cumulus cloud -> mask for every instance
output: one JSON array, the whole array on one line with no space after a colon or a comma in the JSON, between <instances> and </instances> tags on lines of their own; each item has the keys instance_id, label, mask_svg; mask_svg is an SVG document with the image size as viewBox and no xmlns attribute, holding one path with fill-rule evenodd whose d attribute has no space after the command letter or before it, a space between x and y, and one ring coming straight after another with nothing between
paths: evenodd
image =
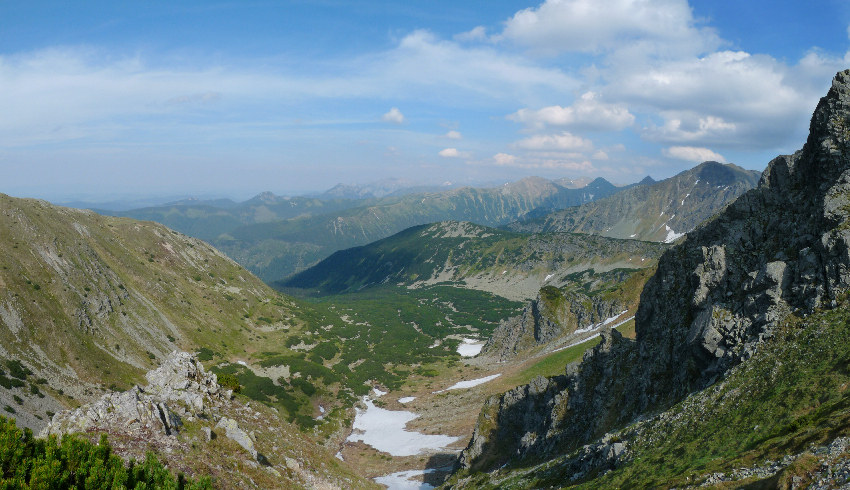
<instances>
[{"instance_id":1,"label":"cumulus cloud","mask_svg":"<svg viewBox=\"0 0 850 490\"><path fill-rule=\"evenodd\" d=\"M446 148L437 153L438 155L444 158L471 158L471 153L469 152L459 151L455 148Z\"/></svg>"},{"instance_id":2,"label":"cumulus cloud","mask_svg":"<svg viewBox=\"0 0 850 490\"><path fill-rule=\"evenodd\" d=\"M593 149L593 143L589 140L574 135L568 132L564 132L559 135L536 135L521 140L514 143L514 147L529 150L561 150L588 151Z\"/></svg>"},{"instance_id":3,"label":"cumulus cloud","mask_svg":"<svg viewBox=\"0 0 850 490\"><path fill-rule=\"evenodd\" d=\"M609 158L608 154L605 151L599 150L595 152L594 153L591 158L594 160L608 160Z\"/></svg>"},{"instance_id":4,"label":"cumulus cloud","mask_svg":"<svg viewBox=\"0 0 850 490\"><path fill-rule=\"evenodd\" d=\"M499 167L508 167L532 170L556 170L560 171L565 170L574 171L591 172L596 170L590 161L584 159L582 155L578 154L569 154L571 155L557 154L554 156L542 156L538 155L529 157L520 158L514 155L503 153L497 153L492 160L492 164ZM477 164L487 164L482 161Z\"/></svg>"},{"instance_id":5,"label":"cumulus cloud","mask_svg":"<svg viewBox=\"0 0 850 490\"><path fill-rule=\"evenodd\" d=\"M461 133L455 130L451 130L446 133L445 137L449 139L459 140L463 138L462 137Z\"/></svg>"},{"instance_id":6,"label":"cumulus cloud","mask_svg":"<svg viewBox=\"0 0 850 490\"><path fill-rule=\"evenodd\" d=\"M713 30L697 27L687 0L547 0L538 7L521 10L506 22L502 33L492 38L497 41L508 40L540 52L553 54L566 51L594 53L614 49L624 44L651 43L657 48L662 47L678 51L700 52L715 47L721 42Z\"/></svg>"},{"instance_id":7,"label":"cumulus cloud","mask_svg":"<svg viewBox=\"0 0 850 490\"><path fill-rule=\"evenodd\" d=\"M382 117L382 121L391 123L396 124L404 124L405 120L404 116L397 107L392 107L389 112L385 113Z\"/></svg>"},{"instance_id":8,"label":"cumulus cloud","mask_svg":"<svg viewBox=\"0 0 850 490\"><path fill-rule=\"evenodd\" d=\"M606 104L599 101L599 94L588 92L584 94L569 107L553 106L546 107L538 110L522 109L506 117L510 120L538 127L549 125L568 126L583 129L605 131L612 130L616 131L633 125L635 121L635 116L629 112L627 108L620 104Z\"/></svg>"},{"instance_id":9,"label":"cumulus cloud","mask_svg":"<svg viewBox=\"0 0 850 490\"><path fill-rule=\"evenodd\" d=\"M457 34L452 38L455 40L464 42L473 41L481 41L487 39L486 30L485 26L478 26L472 29L472 30Z\"/></svg>"},{"instance_id":10,"label":"cumulus cloud","mask_svg":"<svg viewBox=\"0 0 850 490\"><path fill-rule=\"evenodd\" d=\"M503 153L499 153L493 156L494 161L497 166L511 166L515 164L516 160L516 156L508 154Z\"/></svg>"},{"instance_id":11,"label":"cumulus cloud","mask_svg":"<svg viewBox=\"0 0 850 490\"><path fill-rule=\"evenodd\" d=\"M661 153L666 157L681 160L700 163L706 161L716 161L722 163L726 163L726 159L721 155L707 148L684 146L676 146L668 148L664 148Z\"/></svg>"},{"instance_id":12,"label":"cumulus cloud","mask_svg":"<svg viewBox=\"0 0 850 490\"><path fill-rule=\"evenodd\" d=\"M801 61L801 65L790 67L770 57L742 52L721 51L704 56L661 61L642 66L618 67L616 73L611 73L613 82L606 87L606 94L616 93L618 98L631 105L641 106L664 119L663 125L647 125L641 132L646 140L664 143L686 142L765 150L781 144L802 127L825 89L831 76L846 61L832 58L810 58Z\"/></svg>"}]
</instances>

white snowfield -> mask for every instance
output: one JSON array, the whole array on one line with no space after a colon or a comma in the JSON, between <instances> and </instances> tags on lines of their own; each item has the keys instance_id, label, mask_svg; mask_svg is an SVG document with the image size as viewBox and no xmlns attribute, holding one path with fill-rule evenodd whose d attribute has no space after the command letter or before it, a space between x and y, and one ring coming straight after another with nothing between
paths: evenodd
<instances>
[{"instance_id":1,"label":"white snowfield","mask_svg":"<svg viewBox=\"0 0 850 490\"><path fill-rule=\"evenodd\" d=\"M426 474L436 472L432 468L425 470L411 470L399 472L384 476L373 478L376 482L387 486L389 490L430 490L436 488L432 485L419 481L414 481L410 479Z\"/></svg>"},{"instance_id":2,"label":"white snowfield","mask_svg":"<svg viewBox=\"0 0 850 490\"><path fill-rule=\"evenodd\" d=\"M367 408L364 410L357 408L352 432L346 440L352 442L361 441L379 451L386 452L394 456L410 456L442 450L446 446L458 440L458 437L439 435L428 435L405 429L407 423L419 416L415 413L404 411L391 411L375 406L367 395L363 400Z\"/></svg>"},{"instance_id":3,"label":"white snowfield","mask_svg":"<svg viewBox=\"0 0 850 490\"><path fill-rule=\"evenodd\" d=\"M483 347L484 343L473 339L464 338L462 343L457 347L457 352L463 357L473 357L480 353L480 352Z\"/></svg>"},{"instance_id":4,"label":"white snowfield","mask_svg":"<svg viewBox=\"0 0 850 490\"><path fill-rule=\"evenodd\" d=\"M460 389L466 389L474 387L483 384L501 376L501 372L497 374L491 375L486 377L472 380L464 381L459 382L443 390L434 393L440 393L451 390Z\"/></svg>"},{"instance_id":5,"label":"white snowfield","mask_svg":"<svg viewBox=\"0 0 850 490\"><path fill-rule=\"evenodd\" d=\"M398 402L404 404L414 401L417 398L412 396L410 397L405 397L398 399Z\"/></svg>"},{"instance_id":6,"label":"white snowfield","mask_svg":"<svg viewBox=\"0 0 850 490\"><path fill-rule=\"evenodd\" d=\"M685 235L685 233L677 233L671 228L667 225L665 225L666 230L668 234L664 241L664 243L671 243L678 239L679 238Z\"/></svg>"}]
</instances>

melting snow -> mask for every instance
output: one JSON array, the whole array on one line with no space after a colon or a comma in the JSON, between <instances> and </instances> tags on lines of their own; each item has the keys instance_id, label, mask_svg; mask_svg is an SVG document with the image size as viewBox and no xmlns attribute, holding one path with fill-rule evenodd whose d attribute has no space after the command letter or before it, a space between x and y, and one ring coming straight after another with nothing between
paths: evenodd
<instances>
[{"instance_id":1,"label":"melting snow","mask_svg":"<svg viewBox=\"0 0 850 490\"><path fill-rule=\"evenodd\" d=\"M482 378L472 380L464 381L459 382L443 390L434 393L439 393L444 392L449 390L462 389L466 389L474 387L483 384L492 380L500 376L502 374L498 373L499 374L492 375Z\"/></svg>"},{"instance_id":2,"label":"melting snow","mask_svg":"<svg viewBox=\"0 0 850 490\"><path fill-rule=\"evenodd\" d=\"M383 396L384 395L388 393L381 390L377 388L373 388L373 391L377 397Z\"/></svg>"},{"instance_id":3,"label":"melting snow","mask_svg":"<svg viewBox=\"0 0 850 490\"><path fill-rule=\"evenodd\" d=\"M625 310L620 313L612 317L606 319L599 323L589 325L589 326L583 329L577 329L574 333L584 333L592 331L597 329L605 325L607 325L613 322L629 310Z\"/></svg>"},{"instance_id":4,"label":"melting snow","mask_svg":"<svg viewBox=\"0 0 850 490\"><path fill-rule=\"evenodd\" d=\"M413 478L429 473L435 472L434 468L425 470L411 470L394 473L384 476L373 478L376 482L387 486L389 490L430 490L435 488L434 486L424 482L411 480Z\"/></svg>"},{"instance_id":5,"label":"melting snow","mask_svg":"<svg viewBox=\"0 0 850 490\"><path fill-rule=\"evenodd\" d=\"M550 274L545 277L544 282L548 281L551 278L555 276L555 274Z\"/></svg>"},{"instance_id":6,"label":"melting snow","mask_svg":"<svg viewBox=\"0 0 850 490\"><path fill-rule=\"evenodd\" d=\"M684 202L686 198L690 196L690 193L688 193L682 201L682 203L680 204L684 205Z\"/></svg>"},{"instance_id":7,"label":"melting snow","mask_svg":"<svg viewBox=\"0 0 850 490\"><path fill-rule=\"evenodd\" d=\"M634 238L636 235L637 234L634 234L630 235L630 238Z\"/></svg>"},{"instance_id":8,"label":"melting snow","mask_svg":"<svg viewBox=\"0 0 850 490\"><path fill-rule=\"evenodd\" d=\"M462 343L457 348L457 352L463 357L473 357L480 353L483 347L484 343L477 341L473 339L464 338Z\"/></svg>"},{"instance_id":9,"label":"melting snow","mask_svg":"<svg viewBox=\"0 0 850 490\"><path fill-rule=\"evenodd\" d=\"M671 243L678 239L679 238L685 235L685 233L677 233L667 225L665 225L666 230L668 233L667 237L665 238L664 243Z\"/></svg>"},{"instance_id":10,"label":"melting snow","mask_svg":"<svg viewBox=\"0 0 850 490\"><path fill-rule=\"evenodd\" d=\"M363 399L367 409L357 409L351 435L345 441L355 442L361 441L379 451L388 453L393 456L412 456L428 451L439 451L460 438L443 435L428 435L405 429L407 423L419 416L415 413L404 411L391 411L375 406L368 396Z\"/></svg>"},{"instance_id":11,"label":"melting snow","mask_svg":"<svg viewBox=\"0 0 850 490\"><path fill-rule=\"evenodd\" d=\"M586 338L568 345L558 348L551 352L556 352L585 343L596 338L600 336L600 333L596 333ZM632 317L627 318L613 326L610 328L616 328L634 319L634 316L630 316Z\"/></svg>"},{"instance_id":12,"label":"melting snow","mask_svg":"<svg viewBox=\"0 0 850 490\"><path fill-rule=\"evenodd\" d=\"M416 399L416 397L411 397L413 396L409 397L405 397L398 399L398 402L404 404L408 403Z\"/></svg>"}]
</instances>

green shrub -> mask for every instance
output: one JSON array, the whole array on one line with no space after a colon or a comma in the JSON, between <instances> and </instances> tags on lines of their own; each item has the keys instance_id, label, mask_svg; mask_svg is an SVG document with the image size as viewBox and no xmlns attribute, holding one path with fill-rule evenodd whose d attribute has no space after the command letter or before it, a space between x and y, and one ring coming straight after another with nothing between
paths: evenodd
<instances>
[{"instance_id":1,"label":"green shrub","mask_svg":"<svg viewBox=\"0 0 850 490\"><path fill-rule=\"evenodd\" d=\"M24 366L20 361L16 360L7 360L6 364L10 371L11 376L18 379L25 380L27 376L33 374L31 370Z\"/></svg>"},{"instance_id":2,"label":"green shrub","mask_svg":"<svg viewBox=\"0 0 850 490\"><path fill-rule=\"evenodd\" d=\"M197 357L200 361L204 362L212 360L215 354L212 350L206 347L202 347L199 351Z\"/></svg>"},{"instance_id":3,"label":"green shrub","mask_svg":"<svg viewBox=\"0 0 850 490\"><path fill-rule=\"evenodd\" d=\"M234 393L239 393L242 391L242 387L237 377L233 374L217 374L218 384L228 389L232 389Z\"/></svg>"},{"instance_id":4,"label":"green shrub","mask_svg":"<svg viewBox=\"0 0 850 490\"><path fill-rule=\"evenodd\" d=\"M100 442L97 446L87 440L73 436L65 436L60 439L54 436L44 439L35 438L30 429L19 430L13 421L0 416L0 446L5 450L0 476L0 489L104 489L119 488L181 490L212 489L211 480L206 477L197 482L184 478L182 474L176 477L151 453L147 453L145 460L139 463L132 459L126 467L120 458L113 453L105 435L101 436Z\"/></svg>"}]
</instances>

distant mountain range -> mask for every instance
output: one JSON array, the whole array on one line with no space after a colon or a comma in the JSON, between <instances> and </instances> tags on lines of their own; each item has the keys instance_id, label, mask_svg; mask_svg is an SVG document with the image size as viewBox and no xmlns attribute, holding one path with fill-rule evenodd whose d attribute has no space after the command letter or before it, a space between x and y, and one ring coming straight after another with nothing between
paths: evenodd
<instances>
[{"instance_id":1,"label":"distant mountain range","mask_svg":"<svg viewBox=\"0 0 850 490\"><path fill-rule=\"evenodd\" d=\"M672 242L694 228L758 183L761 173L743 169L732 164L722 164L715 162L706 162L668 179L657 182L647 179L634 186L614 195L581 206L560 210L533 219L511 223L505 227L516 232L535 233L562 231L597 234L615 238L630 238L653 241Z\"/></svg>"},{"instance_id":2,"label":"distant mountain range","mask_svg":"<svg viewBox=\"0 0 850 490\"><path fill-rule=\"evenodd\" d=\"M489 226L503 225L518 219L544 215L552 211L593 201L623 190L602 179L597 179L582 188L570 189L538 177L532 177L491 188L453 187L449 184L435 188L405 187L395 180L366 187L340 185L317 197L281 197L267 191L238 205L228 200L213 201L183 200L168 205L124 211L97 210L103 213L159 222L189 235L208 241L266 281L280 280L308 267L338 250L363 245L391 235L411 226L451 219L470 221ZM385 193L383 197L371 197L377 193Z\"/></svg>"}]
</instances>

